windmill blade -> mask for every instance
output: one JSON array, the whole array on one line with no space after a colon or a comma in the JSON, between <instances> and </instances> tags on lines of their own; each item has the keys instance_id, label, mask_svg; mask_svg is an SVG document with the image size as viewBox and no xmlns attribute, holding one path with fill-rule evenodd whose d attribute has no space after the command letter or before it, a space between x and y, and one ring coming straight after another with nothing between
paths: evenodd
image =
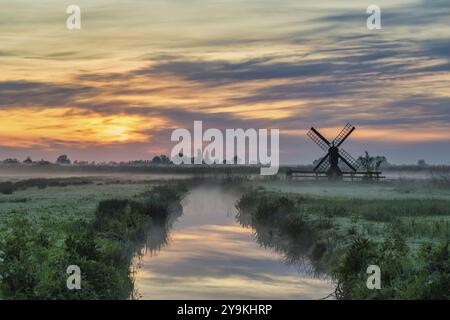
<instances>
[{"instance_id":1,"label":"windmill blade","mask_svg":"<svg viewBox=\"0 0 450 320\"><path fill-rule=\"evenodd\" d=\"M338 147L346 140L355 129L355 127L348 123L346 125L338 135L333 141L333 144Z\"/></svg>"},{"instance_id":2,"label":"windmill blade","mask_svg":"<svg viewBox=\"0 0 450 320\"><path fill-rule=\"evenodd\" d=\"M355 159L347 152L343 149L341 149L343 148L339 149L339 156L342 161L351 169L356 172L360 165L360 163Z\"/></svg>"},{"instance_id":3,"label":"windmill blade","mask_svg":"<svg viewBox=\"0 0 450 320\"><path fill-rule=\"evenodd\" d=\"M328 164L328 163L324 161L329 158L329 153L327 153L320 161L315 167L313 170L315 172L317 172L319 168L320 169L319 172L324 171L325 171Z\"/></svg>"},{"instance_id":4,"label":"windmill blade","mask_svg":"<svg viewBox=\"0 0 450 320\"><path fill-rule=\"evenodd\" d=\"M343 156L339 155L339 157L349 168L355 172L358 170L350 164Z\"/></svg>"},{"instance_id":5,"label":"windmill blade","mask_svg":"<svg viewBox=\"0 0 450 320\"><path fill-rule=\"evenodd\" d=\"M312 127L310 131L307 134L308 137L312 140L321 148L326 151L328 151L328 150L331 145L329 141L324 137L313 127Z\"/></svg>"},{"instance_id":6,"label":"windmill blade","mask_svg":"<svg viewBox=\"0 0 450 320\"><path fill-rule=\"evenodd\" d=\"M330 166L329 162L327 161L323 162L322 165L314 172L327 172Z\"/></svg>"}]
</instances>

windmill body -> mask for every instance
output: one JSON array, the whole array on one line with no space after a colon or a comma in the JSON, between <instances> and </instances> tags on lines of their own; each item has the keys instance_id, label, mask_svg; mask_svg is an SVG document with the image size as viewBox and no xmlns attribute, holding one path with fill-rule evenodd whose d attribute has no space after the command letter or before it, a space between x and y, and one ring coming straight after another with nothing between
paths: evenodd
<instances>
[{"instance_id":1,"label":"windmill body","mask_svg":"<svg viewBox=\"0 0 450 320\"><path fill-rule=\"evenodd\" d=\"M342 172L339 167L339 151L338 147L334 146L330 147L328 152L329 168L326 174L330 177L340 177L342 176Z\"/></svg>"}]
</instances>

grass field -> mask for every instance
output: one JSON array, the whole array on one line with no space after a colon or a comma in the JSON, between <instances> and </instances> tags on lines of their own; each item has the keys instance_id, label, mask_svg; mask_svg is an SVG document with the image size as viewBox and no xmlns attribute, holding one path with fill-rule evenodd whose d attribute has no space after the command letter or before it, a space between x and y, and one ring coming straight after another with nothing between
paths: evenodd
<instances>
[{"instance_id":1,"label":"grass field","mask_svg":"<svg viewBox=\"0 0 450 320\"><path fill-rule=\"evenodd\" d=\"M81 219L91 220L94 216L95 209L100 201L108 199L129 199L139 194L148 189L149 184L135 183L104 183L96 181L91 184L81 185L70 185L63 187L48 187L41 189L34 187L23 190L18 190L11 194L0 194L0 229L3 222L9 218L20 216L28 218L39 224L44 223L65 223Z\"/></svg>"}]
</instances>

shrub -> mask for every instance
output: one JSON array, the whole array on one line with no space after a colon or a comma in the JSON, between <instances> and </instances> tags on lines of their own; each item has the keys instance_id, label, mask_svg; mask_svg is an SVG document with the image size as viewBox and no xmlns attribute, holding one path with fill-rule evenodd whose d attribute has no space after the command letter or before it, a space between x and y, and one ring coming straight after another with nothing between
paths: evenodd
<instances>
[{"instance_id":1,"label":"shrub","mask_svg":"<svg viewBox=\"0 0 450 320\"><path fill-rule=\"evenodd\" d=\"M14 185L12 182L3 182L1 183L0 184L0 193L7 194L12 194L14 191L15 190Z\"/></svg>"},{"instance_id":2,"label":"shrub","mask_svg":"<svg viewBox=\"0 0 450 320\"><path fill-rule=\"evenodd\" d=\"M449 299L450 266L448 242L434 245L424 245L418 253L411 256L405 242L395 236L377 244L361 237L356 238L347 250L341 262L335 271L335 275L338 281L335 293L338 299ZM366 286L367 275L365 272L367 267L372 264L380 266L382 288L378 290L369 290Z\"/></svg>"},{"instance_id":3,"label":"shrub","mask_svg":"<svg viewBox=\"0 0 450 320\"><path fill-rule=\"evenodd\" d=\"M283 219L288 214L293 212L295 208L295 205L293 201L286 197L282 196L283 197L266 197L262 198L257 207L256 212L256 219L259 221L270 221L276 219Z\"/></svg>"}]
</instances>

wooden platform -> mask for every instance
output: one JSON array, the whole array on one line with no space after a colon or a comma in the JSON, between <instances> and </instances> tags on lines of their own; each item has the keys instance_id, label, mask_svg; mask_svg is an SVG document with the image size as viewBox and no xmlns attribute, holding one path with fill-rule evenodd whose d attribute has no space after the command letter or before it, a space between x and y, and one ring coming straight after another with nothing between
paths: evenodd
<instances>
[{"instance_id":1,"label":"wooden platform","mask_svg":"<svg viewBox=\"0 0 450 320\"><path fill-rule=\"evenodd\" d=\"M382 172L375 171L373 172L342 172L342 180L347 181L370 181L379 182L387 177L382 176ZM328 179L327 173L323 172L302 171L298 170L287 170L286 174L288 178L298 178L306 180L314 180L316 181Z\"/></svg>"}]
</instances>

